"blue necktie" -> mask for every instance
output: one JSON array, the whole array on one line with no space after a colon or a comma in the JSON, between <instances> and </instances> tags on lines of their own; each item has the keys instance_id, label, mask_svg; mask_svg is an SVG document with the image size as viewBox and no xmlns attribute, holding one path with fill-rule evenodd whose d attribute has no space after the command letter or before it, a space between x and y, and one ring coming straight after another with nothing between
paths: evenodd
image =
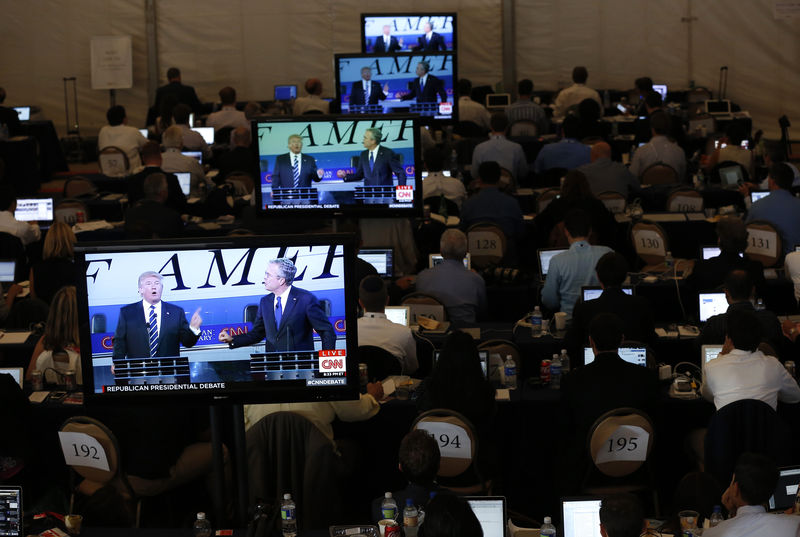
<instances>
[{"instance_id":1,"label":"blue necktie","mask_svg":"<svg viewBox=\"0 0 800 537\"><path fill-rule=\"evenodd\" d=\"M157 319L155 311L155 306L151 304L150 308L149 321L149 338L150 356L152 357L156 356L159 342L158 335L158 330Z\"/></svg>"},{"instance_id":2,"label":"blue necktie","mask_svg":"<svg viewBox=\"0 0 800 537\"><path fill-rule=\"evenodd\" d=\"M374 165L374 163L373 152L371 151L370 150L369 159L370 170L373 171Z\"/></svg>"},{"instance_id":3,"label":"blue necktie","mask_svg":"<svg viewBox=\"0 0 800 537\"><path fill-rule=\"evenodd\" d=\"M296 155L293 156L294 161L293 168L293 184L294 188L299 188L300 176L299 157Z\"/></svg>"},{"instance_id":4,"label":"blue necktie","mask_svg":"<svg viewBox=\"0 0 800 537\"><path fill-rule=\"evenodd\" d=\"M420 78L420 90L421 92L424 88L424 79L422 78Z\"/></svg>"},{"instance_id":5,"label":"blue necktie","mask_svg":"<svg viewBox=\"0 0 800 537\"><path fill-rule=\"evenodd\" d=\"M277 297L275 307L274 317L275 317L276 328L277 330L280 326L282 316L281 297Z\"/></svg>"}]
</instances>

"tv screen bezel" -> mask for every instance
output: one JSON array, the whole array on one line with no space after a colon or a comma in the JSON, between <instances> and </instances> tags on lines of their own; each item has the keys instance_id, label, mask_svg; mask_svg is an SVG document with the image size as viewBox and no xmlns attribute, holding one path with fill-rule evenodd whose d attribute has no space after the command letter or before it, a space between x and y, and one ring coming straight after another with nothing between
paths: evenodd
<instances>
[{"instance_id":1,"label":"tv screen bezel","mask_svg":"<svg viewBox=\"0 0 800 537\"><path fill-rule=\"evenodd\" d=\"M458 52L458 31L457 20L458 16L457 12L417 12L398 12L378 13L372 12L360 14L361 51L366 54L373 55L377 53L367 53L367 44L365 30L366 19L370 17L390 17L394 18L401 17L420 17L424 16L433 17L452 16L453 38L453 48L447 52ZM400 53L415 53L412 51L403 51Z\"/></svg>"},{"instance_id":2,"label":"tv screen bezel","mask_svg":"<svg viewBox=\"0 0 800 537\"><path fill-rule=\"evenodd\" d=\"M319 114L299 116L258 116L251 121L252 142L251 146L259 173L254 190L256 208L259 216L269 218L307 216L313 218L357 217L382 218L415 218L423 215L422 181L421 174L422 155L419 116L415 114L378 114L318 115ZM357 121L405 120L412 119L414 166L414 198L409 207L394 208L383 205L356 205L334 208L302 208L268 209L264 207L261 186L260 156L258 142L258 123L263 122L285 123L294 122ZM364 148L360 144L357 151L360 153ZM274 162L268 164L274 166Z\"/></svg>"},{"instance_id":3,"label":"tv screen bezel","mask_svg":"<svg viewBox=\"0 0 800 537\"><path fill-rule=\"evenodd\" d=\"M266 385L242 391L224 391L212 390L193 392L180 390L106 393L95 393L91 337L91 319L89 313L87 278L80 278L76 285L84 400L87 405L148 404L181 404L190 405L220 403L283 403L358 400L359 394L357 316L357 295L354 284L356 248L354 233L330 233L309 235L258 235L235 237L220 237L186 238L179 240L154 240L78 243L75 248L75 264L86 269L85 255L91 253L125 253L151 250L158 251L201 250L219 248L278 248L284 246L290 248L336 244L342 246L347 360L346 365L347 385L339 387L323 387ZM254 296L264 297L268 292L262 288ZM252 267L252 273L257 274L259 267Z\"/></svg>"}]
</instances>

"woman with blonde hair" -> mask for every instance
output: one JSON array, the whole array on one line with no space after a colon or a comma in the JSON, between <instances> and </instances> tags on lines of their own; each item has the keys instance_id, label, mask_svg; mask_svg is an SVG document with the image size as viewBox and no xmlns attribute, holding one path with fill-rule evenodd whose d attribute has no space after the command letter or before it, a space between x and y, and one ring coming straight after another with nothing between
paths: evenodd
<instances>
[{"instance_id":1,"label":"woman with blonde hair","mask_svg":"<svg viewBox=\"0 0 800 537\"><path fill-rule=\"evenodd\" d=\"M74 255L74 246L76 238L70 227L65 222L55 222L48 231L44 239L42 255L42 261L34 265L31 269L29 277L30 281L31 295L46 302L51 303L56 292L64 286L77 284L78 272L73 259Z\"/></svg>"},{"instance_id":2,"label":"woman with blonde hair","mask_svg":"<svg viewBox=\"0 0 800 537\"><path fill-rule=\"evenodd\" d=\"M38 369L43 371L50 368L61 374L70 369L75 371L78 383L82 384L82 377L80 363L78 316L76 294L76 287L71 285L63 287L56 292L49 310L44 332L34 349L26 375L26 379L30 380L33 371ZM50 383L58 382L58 376L50 371L46 371L45 378Z\"/></svg>"}]
</instances>

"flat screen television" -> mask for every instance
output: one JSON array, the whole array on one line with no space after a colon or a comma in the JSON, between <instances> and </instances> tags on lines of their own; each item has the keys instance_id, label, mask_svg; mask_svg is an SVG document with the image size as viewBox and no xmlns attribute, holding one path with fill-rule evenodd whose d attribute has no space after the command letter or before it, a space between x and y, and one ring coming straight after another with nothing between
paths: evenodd
<instances>
[{"instance_id":1,"label":"flat screen television","mask_svg":"<svg viewBox=\"0 0 800 537\"><path fill-rule=\"evenodd\" d=\"M417 52L422 51L432 52L445 50L452 51L457 49L456 21L457 17L456 13L367 13L361 14L361 28L362 52L369 53ZM425 39L430 31L430 39Z\"/></svg>"},{"instance_id":2,"label":"flat screen television","mask_svg":"<svg viewBox=\"0 0 800 537\"><path fill-rule=\"evenodd\" d=\"M77 285L84 392L88 403L179 402L292 402L357 399L358 391L357 346L354 271L354 240L351 234L322 234L199 239L82 244L76 248L76 261L87 276ZM275 294L267 290L286 283L284 266L270 262L281 257L297 270L290 291L284 297L281 317L276 324ZM160 313L146 314L148 304L156 299L160 281ZM234 337L233 349L219 338L223 331ZM194 335L195 313L200 316L199 337ZM262 325L267 338L255 341Z\"/></svg>"},{"instance_id":3,"label":"flat screen television","mask_svg":"<svg viewBox=\"0 0 800 537\"><path fill-rule=\"evenodd\" d=\"M334 61L338 105L342 114L381 114L410 113L439 120L457 120L457 99L455 93L455 84L457 80L456 57L453 52L426 53L376 54L335 54Z\"/></svg>"},{"instance_id":4,"label":"flat screen television","mask_svg":"<svg viewBox=\"0 0 800 537\"><path fill-rule=\"evenodd\" d=\"M256 192L256 201L262 213L270 216L285 215L287 211L324 217L333 216L416 216L422 213L421 181L416 163L419 159L419 130L414 116L366 116L352 117L308 116L301 118L259 118L252 123L254 151L259 160L260 176ZM383 138L371 165L365 141ZM293 162L296 149L301 152L297 171Z\"/></svg>"}]
</instances>

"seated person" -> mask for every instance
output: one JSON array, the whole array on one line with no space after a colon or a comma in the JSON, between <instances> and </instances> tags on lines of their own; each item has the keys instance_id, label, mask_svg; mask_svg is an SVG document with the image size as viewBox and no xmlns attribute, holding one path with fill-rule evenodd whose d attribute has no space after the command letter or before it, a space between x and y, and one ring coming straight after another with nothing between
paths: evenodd
<instances>
[{"instance_id":1,"label":"seated person","mask_svg":"<svg viewBox=\"0 0 800 537\"><path fill-rule=\"evenodd\" d=\"M423 180L423 199L436 196L443 196L447 199L454 202L459 209L460 209L467 196L466 190L461 180L455 177L446 177L442 172L445 160L445 155L443 151L436 148L432 148L424 152L424 162L428 175Z\"/></svg>"},{"instance_id":2,"label":"seated person","mask_svg":"<svg viewBox=\"0 0 800 537\"><path fill-rule=\"evenodd\" d=\"M184 223L179 213L165 204L168 198L168 190L166 176L161 173L154 173L145 178L143 188L145 197L127 210L125 222L125 229L127 238L140 238L144 239L177 237L181 235L184 229Z\"/></svg>"},{"instance_id":3,"label":"seated person","mask_svg":"<svg viewBox=\"0 0 800 537\"><path fill-rule=\"evenodd\" d=\"M483 530L474 512L466 500L449 492L441 492L430 500L425 509L425 518L418 531L418 537L484 537Z\"/></svg>"},{"instance_id":4,"label":"seated person","mask_svg":"<svg viewBox=\"0 0 800 537\"><path fill-rule=\"evenodd\" d=\"M374 346L382 348L397 358L401 365L403 375L411 375L419 368L416 353L416 343L410 328L392 322L387 319L385 313L385 306L388 302L388 295L386 286L381 278L377 276L368 276L362 280L359 286L359 304L364 308L364 315L358 319L358 346Z\"/></svg>"},{"instance_id":5,"label":"seated person","mask_svg":"<svg viewBox=\"0 0 800 537\"><path fill-rule=\"evenodd\" d=\"M330 102L321 98L323 86L321 80L317 78L310 78L305 82L304 87L309 96L305 97L299 97L294 101L293 110L293 115L302 115L307 113L326 114L330 114Z\"/></svg>"},{"instance_id":6,"label":"seated person","mask_svg":"<svg viewBox=\"0 0 800 537\"><path fill-rule=\"evenodd\" d=\"M173 110L173 116L174 124L181 129L182 135L182 145L186 150L193 151L201 151L204 159L211 156L211 151L201 134L191 129L188 123L190 118L191 110L188 105L182 104L177 104Z\"/></svg>"},{"instance_id":7,"label":"seated person","mask_svg":"<svg viewBox=\"0 0 800 537\"><path fill-rule=\"evenodd\" d=\"M795 198L791 191L794 176L792 171L786 163L777 163L770 166L768 182L770 194L751 205L747 218L747 223L757 220L765 220L776 227L782 239L783 247L783 253L788 253L794 250L795 246L800 244L800 199Z\"/></svg>"},{"instance_id":8,"label":"seated person","mask_svg":"<svg viewBox=\"0 0 800 537\"><path fill-rule=\"evenodd\" d=\"M57 220L49 229L45 237L42 252L42 260L32 267L29 276L31 297L43 300L49 304L58 290L67 285L76 285L80 276L80 272L74 262L74 245L77 240L70 226L63 222Z\"/></svg>"},{"instance_id":9,"label":"seated person","mask_svg":"<svg viewBox=\"0 0 800 537\"><path fill-rule=\"evenodd\" d=\"M208 182L202 167L197 159L187 156L181 154L183 143L183 132L179 126L175 125L166 130L162 137L163 148L161 169L165 172L187 172L191 173L191 180L190 197L199 198L204 198L207 189L213 188L213 183Z\"/></svg>"},{"instance_id":10,"label":"seated person","mask_svg":"<svg viewBox=\"0 0 800 537\"><path fill-rule=\"evenodd\" d=\"M568 319L572 317L573 309L581 294L581 286L597 285L598 281L595 269L600 258L607 253L612 252L610 248L603 246L596 246L589 244L588 239L591 229L591 223L588 215L582 210L576 209L568 212L564 218L565 235L570 246L568 251L560 253L551 259L547 276L542 292L542 304L551 311L556 312L561 311L567 313Z\"/></svg>"},{"instance_id":11,"label":"seated person","mask_svg":"<svg viewBox=\"0 0 800 537\"><path fill-rule=\"evenodd\" d=\"M591 147L591 163L580 166L577 170L583 173L586 177L592 192L595 196L603 192L617 192L629 200L640 194L642 190L638 179L622 163L611 160L612 153L611 146L605 142L596 142Z\"/></svg>"},{"instance_id":12,"label":"seated person","mask_svg":"<svg viewBox=\"0 0 800 537\"><path fill-rule=\"evenodd\" d=\"M480 177L479 168L485 162L496 162L511 174L514 186L527 179L528 173L528 166L524 151L521 145L506 138L509 122L505 113L500 112L492 114L490 121L490 136L489 140L479 143L472 152L471 168L473 177L477 172Z\"/></svg>"},{"instance_id":13,"label":"seated person","mask_svg":"<svg viewBox=\"0 0 800 537\"><path fill-rule=\"evenodd\" d=\"M167 179L168 195L165 205L180 213L184 212L186 208L186 197L183 192L177 177L171 173L167 173L161 168L163 161L159 143L152 141L148 141L141 150L141 156L144 166L142 170L128 178L128 203L131 207L144 197L144 180L153 173L163 173Z\"/></svg>"},{"instance_id":14,"label":"seated person","mask_svg":"<svg viewBox=\"0 0 800 537\"><path fill-rule=\"evenodd\" d=\"M227 86L219 90L219 94L221 105L221 109L210 114L206 120L205 125L214 128L215 133L222 128L244 128L249 131L250 127L250 123L243 112L236 109L236 92L234 88Z\"/></svg>"},{"instance_id":15,"label":"seated person","mask_svg":"<svg viewBox=\"0 0 800 537\"><path fill-rule=\"evenodd\" d=\"M260 184L260 171L257 158L253 153L251 146L252 139L250 129L242 127L238 127L231 132L231 142L232 148L228 152L221 154L217 160L217 166L219 170L218 176L223 179L233 173L243 173L249 175L253 181L254 186Z\"/></svg>"},{"instance_id":16,"label":"seated person","mask_svg":"<svg viewBox=\"0 0 800 537\"><path fill-rule=\"evenodd\" d=\"M747 311L753 314L757 322L757 326L762 338L759 342L766 341L779 355L790 354L786 349L787 343L782 335L781 325L776 315L772 311L766 310L756 311L753 305L754 287L748 273L740 268L730 272L726 278L724 288L727 301L729 305L726 313L712 316L706 322L702 329L699 340L700 345L719 344L724 343L727 330L727 323L730 313L734 311Z\"/></svg>"},{"instance_id":17,"label":"seated person","mask_svg":"<svg viewBox=\"0 0 800 537\"><path fill-rule=\"evenodd\" d=\"M119 148L127 155L129 164L129 170L133 171L141 166L141 162L139 154L139 150L143 147L147 140L136 128L128 125L125 108L121 105L111 106L107 112L108 125L101 128L98 135L98 149L102 151L104 149L111 146Z\"/></svg>"},{"instance_id":18,"label":"seated person","mask_svg":"<svg viewBox=\"0 0 800 537\"><path fill-rule=\"evenodd\" d=\"M50 367L60 373L70 369L75 370L77 383L82 384L81 364L79 347L80 341L78 330L78 312L75 286L64 286L56 293L50 306L44 332L35 346L26 374L25 379L31 381L33 370L45 371L44 379L47 383L61 383L59 376L54 372L45 370Z\"/></svg>"},{"instance_id":19,"label":"seated person","mask_svg":"<svg viewBox=\"0 0 800 537\"><path fill-rule=\"evenodd\" d=\"M641 504L635 495L628 493L607 496L602 500L599 514L600 520L600 532L602 537L638 537L647 529L647 524Z\"/></svg>"},{"instance_id":20,"label":"seated person","mask_svg":"<svg viewBox=\"0 0 800 537\"><path fill-rule=\"evenodd\" d=\"M794 403L800 402L800 387L778 360L774 357L765 355L758 348L761 338L760 324L754 312L743 309L735 309L726 313L727 327L724 346L719 357L705 364L703 374L702 396L715 403L717 410L731 403L745 399L757 399L770 405L773 409L777 409L777 402Z\"/></svg>"},{"instance_id":21,"label":"seated person","mask_svg":"<svg viewBox=\"0 0 800 537\"><path fill-rule=\"evenodd\" d=\"M581 301L577 302L573 311L573 320L565 337L565 341L574 353L582 352L583 347L588 345L588 328L591 321L597 314L605 312L614 313L622 319L625 339L651 345L655 336L652 306L645 297L627 295L621 287L630 269L624 255L614 252L609 252L602 256L596 266L596 273L603 291L599 298L585 302Z\"/></svg>"},{"instance_id":22,"label":"seated person","mask_svg":"<svg viewBox=\"0 0 800 537\"><path fill-rule=\"evenodd\" d=\"M542 174L552 169L561 168L568 170L590 163L590 147L580 142L580 120L574 116L567 116L562 123L563 138L557 142L544 145L538 154L534 163L534 171L538 174Z\"/></svg>"},{"instance_id":23,"label":"seated person","mask_svg":"<svg viewBox=\"0 0 800 537\"><path fill-rule=\"evenodd\" d=\"M440 250L443 257L443 262L431 268L423 270L416 278L416 291L430 294L438 298L444 304L448 320L473 323L485 313L487 305L485 282L480 275L464 267L463 262L467 252L467 236L462 232L455 229L447 229L440 238Z\"/></svg>"},{"instance_id":24,"label":"seated person","mask_svg":"<svg viewBox=\"0 0 800 537\"><path fill-rule=\"evenodd\" d=\"M422 506L428 503L431 492L436 492L440 490L435 481L440 462L440 453L438 442L426 431L418 429L410 431L402 440L398 451L399 469L408 482L407 488L393 492L393 497L397 503L399 512L404 505L409 497L416 506ZM372 500L372 517L375 522L385 518L381 511L383 496Z\"/></svg>"},{"instance_id":25,"label":"seated person","mask_svg":"<svg viewBox=\"0 0 800 537\"><path fill-rule=\"evenodd\" d=\"M747 246L748 231L744 223L738 216L722 216L716 226L720 255L704 260L697 260L691 273L687 278L686 284L697 291L713 291L722 286L727 275L734 269L746 270L756 288L756 292L759 296L763 295L766 286L763 270L763 265L742 255Z\"/></svg>"},{"instance_id":26,"label":"seated person","mask_svg":"<svg viewBox=\"0 0 800 537\"><path fill-rule=\"evenodd\" d=\"M706 172L711 172L716 165L723 162L735 162L743 166L747 173L749 178L754 179L754 157L752 151L741 146L742 141L747 139L747 133L745 127L739 122L732 120L725 129L725 135L720 141L720 147L716 147L707 160L704 167Z\"/></svg>"},{"instance_id":27,"label":"seated person","mask_svg":"<svg viewBox=\"0 0 800 537\"><path fill-rule=\"evenodd\" d=\"M476 223L483 222L489 222L497 224L502 230L508 239L515 240L522 237L525 231L522 211L517 200L499 189L501 170L499 164L493 161L488 161L480 164L477 170L480 181L480 190L464 202L461 212L461 226L465 229Z\"/></svg>"},{"instance_id":28,"label":"seated person","mask_svg":"<svg viewBox=\"0 0 800 537\"><path fill-rule=\"evenodd\" d=\"M673 168L677 172L676 183L681 183L685 181L687 164L685 153L675 142L668 138L671 122L667 114L662 111L655 111L650 118L652 137L648 143L638 148L634 153L630 168L631 173L640 178L645 171L651 166L658 163L663 163Z\"/></svg>"},{"instance_id":29,"label":"seated person","mask_svg":"<svg viewBox=\"0 0 800 537\"><path fill-rule=\"evenodd\" d=\"M579 121L578 133L577 135L578 139L583 140L589 138L607 140L611 134L611 124L608 122L599 121L603 110L601 104L591 98L587 98L580 102L577 109Z\"/></svg>"},{"instance_id":30,"label":"seated person","mask_svg":"<svg viewBox=\"0 0 800 537\"><path fill-rule=\"evenodd\" d=\"M800 517L783 514L768 514L764 506L774 491L780 474L774 462L764 455L749 453L743 453L737 461L731 483L722 496L722 503L733 517L723 521L715 527L703 530L703 537L731 537L751 535L758 532L764 535L792 537L796 535L800 526Z\"/></svg>"}]
</instances>

